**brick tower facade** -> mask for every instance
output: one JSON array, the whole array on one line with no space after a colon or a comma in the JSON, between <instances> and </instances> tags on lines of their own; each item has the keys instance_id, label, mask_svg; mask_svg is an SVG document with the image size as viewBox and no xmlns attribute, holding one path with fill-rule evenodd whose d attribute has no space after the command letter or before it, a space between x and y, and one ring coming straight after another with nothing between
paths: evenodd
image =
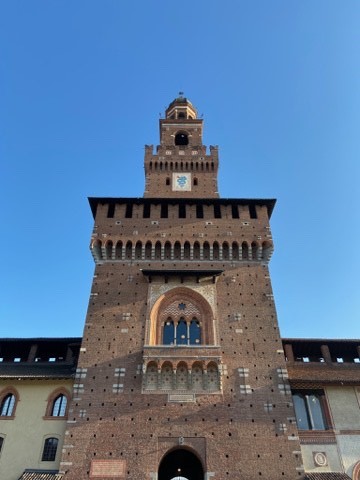
<instances>
[{"instance_id":1,"label":"brick tower facade","mask_svg":"<svg viewBox=\"0 0 360 480\"><path fill-rule=\"evenodd\" d=\"M301 456L283 351L278 328L268 268L273 247L269 221L275 202L271 199L220 199L217 188L218 148L210 147L209 154L202 142L203 123L192 104L182 95L171 103L160 121L160 144L154 153L152 145L145 148L145 170L146 182L144 198L90 198L95 223L90 246L96 265L63 453L61 468L67 480L96 479L167 480L180 477L190 480L217 479L302 479Z\"/></svg>"}]
</instances>

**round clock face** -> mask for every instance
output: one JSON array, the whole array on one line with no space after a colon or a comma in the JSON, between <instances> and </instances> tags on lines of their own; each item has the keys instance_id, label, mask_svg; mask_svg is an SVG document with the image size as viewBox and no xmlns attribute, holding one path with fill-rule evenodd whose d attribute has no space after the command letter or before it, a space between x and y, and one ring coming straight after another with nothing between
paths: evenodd
<instances>
[{"instance_id":1,"label":"round clock face","mask_svg":"<svg viewBox=\"0 0 360 480\"><path fill-rule=\"evenodd\" d=\"M173 173L172 184L172 190L175 191L191 191L191 173L186 173L180 172L182 173Z\"/></svg>"}]
</instances>

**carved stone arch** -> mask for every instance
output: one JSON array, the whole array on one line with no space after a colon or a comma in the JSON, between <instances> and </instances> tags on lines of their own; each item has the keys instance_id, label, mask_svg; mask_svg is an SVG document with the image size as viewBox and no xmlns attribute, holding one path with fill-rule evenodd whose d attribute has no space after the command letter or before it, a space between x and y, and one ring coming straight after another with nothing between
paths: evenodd
<instances>
[{"instance_id":1,"label":"carved stone arch","mask_svg":"<svg viewBox=\"0 0 360 480\"><path fill-rule=\"evenodd\" d=\"M232 245L232 256L233 260L238 260L240 259L239 254L239 246L237 242L233 242Z\"/></svg>"},{"instance_id":2,"label":"carved stone arch","mask_svg":"<svg viewBox=\"0 0 360 480\"><path fill-rule=\"evenodd\" d=\"M145 245L145 258L146 260L150 260L152 257L152 243L149 241L147 241Z\"/></svg>"},{"instance_id":3,"label":"carved stone arch","mask_svg":"<svg viewBox=\"0 0 360 480\"><path fill-rule=\"evenodd\" d=\"M176 241L174 245L174 259L176 260L180 260L181 258L181 243L178 241Z\"/></svg>"},{"instance_id":4,"label":"carved stone arch","mask_svg":"<svg viewBox=\"0 0 360 480\"><path fill-rule=\"evenodd\" d=\"M192 385L191 386L192 390L197 391L201 391L203 390L203 386L204 368L203 362L199 361L196 361L192 364L191 369L191 381Z\"/></svg>"},{"instance_id":5,"label":"carved stone arch","mask_svg":"<svg viewBox=\"0 0 360 480\"><path fill-rule=\"evenodd\" d=\"M208 241L205 241L203 244L203 259L205 260L209 260L210 258L210 245Z\"/></svg>"},{"instance_id":6,"label":"carved stone arch","mask_svg":"<svg viewBox=\"0 0 360 480\"><path fill-rule=\"evenodd\" d=\"M131 241L127 241L126 245L125 254L125 258L129 260L133 259L132 258L132 250L133 246Z\"/></svg>"},{"instance_id":7,"label":"carved stone arch","mask_svg":"<svg viewBox=\"0 0 360 480\"><path fill-rule=\"evenodd\" d=\"M190 260L191 250L190 246L190 242L189 241L185 241L184 246L184 259L186 260Z\"/></svg>"},{"instance_id":8,"label":"carved stone arch","mask_svg":"<svg viewBox=\"0 0 360 480\"><path fill-rule=\"evenodd\" d=\"M98 239L97 239L93 241L91 245L91 250L95 261L101 261L102 259L102 242Z\"/></svg>"},{"instance_id":9,"label":"carved stone arch","mask_svg":"<svg viewBox=\"0 0 360 480\"><path fill-rule=\"evenodd\" d=\"M108 240L105 245L106 258L107 260L111 260L112 259L113 249L113 242L112 240Z\"/></svg>"},{"instance_id":10,"label":"carved stone arch","mask_svg":"<svg viewBox=\"0 0 360 480\"><path fill-rule=\"evenodd\" d=\"M142 259L142 243L141 241L137 241L135 245L135 259L139 260Z\"/></svg>"},{"instance_id":11,"label":"carved stone arch","mask_svg":"<svg viewBox=\"0 0 360 480\"><path fill-rule=\"evenodd\" d=\"M207 374L207 384L206 389L209 391L215 391L220 390L220 377L219 366L213 361L209 361L206 368Z\"/></svg>"},{"instance_id":12,"label":"carved stone arch","mask_svg":"<svg viewBox=\"0 0 360 480\"><path fill-rule=\"evenodd\" d=\"M177 365L176 366L176 389L181 390L187 390L188 388L189 376L189 371L187 363L184 361L179 361Z\"/></svg>"},{"instance_id":13,"label":"carved stone arch","mask_svg":"<svg viewBox=\"0 0 360 480\"><path fill-rule=\"evenodd\" d=\"M219 260L220 258L220 247L218 242L216 240L213 244L213 259L215 260Z\"/></svg>"},{"instance_id":14,"label":"carved stone arch","mask_svg":"<svg viewBox=\"0 0 360 480\"><path fill-rule=\"evenodd\" d=\"M157 241L155 245L155 260L161 260L162 258L162 246L160 241Z\"/></svg>"},{"instance_id":15,"label":"carved stone arch","mask_svg":"<svg viewBox=\"0 0 360 480\"><path fill-rule=\"evenodd\" d=\"M243 242L242 243L242 259L244 260L248 260L249 258L249 247L247 242L245 241Z\"/></svg>"},{"instance_id":16,"label":"carved stone arch","mask_svg":"<svg viewBox=\"0 0 360 480\"><path fill-rule=\"evenodd\" d=\"M272 245L270 242L266 241L262 243L262 259L266 261L268 261L270 258L272 254Z\"/></svg>"},{"instance_id":17,"label":"carved stone arch","mask_svg":"<svg viewBox=\"0 0 360 480\"><path fill-rule=\"evenodd\" d=\"M158 386L158 366L157 362L153 361L151 361L146 365L145 380L145 386L146 390L157 390Z\"/></svg>"},{"instance_id":18,"label":"carved stone arch","mask_svg":"<svg viewBox=\"0 0 360 480\"><path fill-rule=\"evenodd\" d=\"M222 246L222 250L223 260L229 260L230 258L230 252L229 243L227 242L223 242Z\"/></svg>"},{"instance_id":19,"label":"carved stone arch","mask_svg":"<svg viewBox=\"0 0 360 480\"><path fill-rule=\"evenodd\" d=\"M166 451L159 462L158 477L157 475L158 480L166 480L175 478L179 478L179 473L181 478L189 479L196 478L204 478L205 473L204 460L195 450L188 445L179 444L182 446L177 445L177 446Z\"/></svg>"},{"instance_id":20,"label":"carved stone arch","mask_svg":"<svg viewBox=\"0 0 360 480\"><path fill-rule=\"evenodd\" d=\"M211 307L207 300L199 293L187 287L178 287L170 290L158 298L153 307L150 313L150 326L149 345L158 345L162 344L162 339L163 325L170 317L175 323L183 317L187 322L191 322L194 318L199 322L201 329L201 340L202 344L210 345L214 345L214 315Z\"/></svg>"},{"instance_id":21,"label":"carved stone arch","mask_svg":"<svg viewBox=\"0 0 360 480\"><path fill-rule=\"evenodd\" d=\"M172 363L169 361L163 361L161 365L161 369L160 386L159 384L160 389L165 390L172 390L174 385L174 371Z\"/></svg>"},{"instance_id":22,"label":"carved stone arch","mask_svg":"<svg viewBox=\"0 0 360 480\"><path fill-rule=\"evenodd\" d=\"M122 259L123 257L123 244L121 240L120 240L118 241L117 241L115 249L115 255L116 259Z\"/></svg>"},{"instance_id":23,"label":"carved stone arch","mask_svg":"<svg viewBox=\"0 0 360 480\"><path fill-rule=\"evenodd\" d=\"M257 242L255 241L254 240L251 244L252 260L258 260L259 248L259 246Z\"/></svg>"}]
</instances>

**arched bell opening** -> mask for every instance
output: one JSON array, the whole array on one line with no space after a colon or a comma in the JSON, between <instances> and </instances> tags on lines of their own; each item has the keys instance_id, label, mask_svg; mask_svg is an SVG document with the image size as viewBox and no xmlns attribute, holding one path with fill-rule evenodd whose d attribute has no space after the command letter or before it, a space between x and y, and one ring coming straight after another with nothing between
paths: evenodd
<instances>
[{"instance_id":1,"label":"arched bell opening","mask_svg":"<svg viewBox=\"0 0 360 480\"><path fill-rule=\"evenodd\" d=\"M189 140L188 135L186 132L178 132L175 136L175 145L178 146L185 146L189 144Z\"/></svg>"},{"instance_id":2,"label":"arched bell opening","mask_svg":"<svg viewBox=\"0 0 360 480\"><path fill-rule=\"evenodd\" d=\"M201 462L197 456L191 451L184 448L178 448L167 453L162 459L159 466L158 475L158 480L178 480L179 478L183 480L204 480L204 470Z\"/></svg>"}]
</instances>

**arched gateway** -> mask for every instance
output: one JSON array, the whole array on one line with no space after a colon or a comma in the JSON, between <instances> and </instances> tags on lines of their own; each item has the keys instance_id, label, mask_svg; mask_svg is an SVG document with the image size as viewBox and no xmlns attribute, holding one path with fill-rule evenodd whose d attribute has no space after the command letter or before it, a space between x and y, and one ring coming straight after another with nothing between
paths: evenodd
<instances>
[{"instance_id":1,"label":"arched gateway","mask_svg":"<svg viewBox=\"0 0 360 480\"><path fill-rule=\"evenodd\" d=\"M158 480L172 480L180 478L184 478L187 480L204 480L204 471L201 463L197 456L189 450L181 448L181 449L172 450L164 456L160 463L158 473Z\"/></svg>"}]
</instances>

